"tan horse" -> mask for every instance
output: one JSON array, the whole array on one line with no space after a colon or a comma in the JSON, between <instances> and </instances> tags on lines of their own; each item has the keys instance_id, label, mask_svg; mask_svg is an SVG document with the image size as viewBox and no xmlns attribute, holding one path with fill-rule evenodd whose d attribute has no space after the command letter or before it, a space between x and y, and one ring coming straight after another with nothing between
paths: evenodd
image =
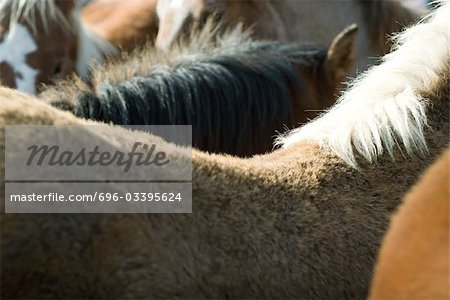
<instances>
[{"instance_id":1,"label":"tan horse","mask_svg":"<svg viewBox=\"0 0 450 300\"><path fill-rule=\"evenodd\" d=\"M38 215L28 214L1 214L2 298L315 298L362 298L366 296L377 251L391 215L416 178L449 143L450 30L450 4L444 4L430 20L407 31L400 37L397 50L385 58L384 62L360 78L331 111L288 137L285 141L285 148L266 155L242 159L193 151L193 214ZM1 88L0 124L87 124L68 113L61 112L31 97ZM179 161L187 159L185 151L144 133L134 133L113 127L104 136L117 147L129 149L136 140L157 144ZM357 162L360 168L356 169L347 164ZM411 154L406 158L402 152Z\"/></svg>"},{"instance_id":2,"label":"tan horse","mask_svg":"<svg viewBox=\"0 0 450 300\"><path fill-rule=\"evenodd\" d=\"M383 0L368 1L360 0L341 1L337 0L318 1L278 0L259 1L259 0L159 0L157 6L157 12L159 20L159 30L156 41L156 47L167 50L175 42L178 37L188 30L193 20L201 22L206 15L214 14L233 27L242 21L245 27L252 27L256 38L295 42L311 42L323 45L328 45L341 29L355 22L360 29L358 35L357 70L362 71L375 62L374 58L389 51L390 45L386 36L399 30L418 19L418 14L402 6L399 1Z\"/></svg>"},{"instance_id":3,"label":"tan horse","mask_svg":"<svg viewBox=\"0 0 450 300\"><path fill-rule=\"evenodd\" d=\"M154 43L158 29L158 21L156 15L156 0L96 0L89 3L82 12L83 21L87 23L90 29L99 36L117 47L129 52L144 45L148 42Z\"/></svg>"},{"instance_id":4,"label":"tan horse","mask_svg":"<svg viewBox=\"0 0 450 300\"><path fill-rule=\"evenodd\" d=\"M450 148L427 171L405 199L403 204L391 222L388 233L384 239L375 270L375 276L371 290L371 299L450 299L450 266L449 255L450 251L449 242L450 231L449 210L450 194L449 190Z\"/></svg>"},{"instance_id":5,"label":"tan horse","mask_svg":"<svg viewBox=\"0 0 450 300\"><path fill-rule=\"evenodd\" d=\"M99 38L88 29L79 17L81 8L75 0L2 0L0 4L0 83L30 93L35 93L39 83L50 83L54 79L63 78L75 71L82 76L87 76L91 64L102 60L106 54L116 52L115 48L107 42Z\"/></svg>"}]
</instances>

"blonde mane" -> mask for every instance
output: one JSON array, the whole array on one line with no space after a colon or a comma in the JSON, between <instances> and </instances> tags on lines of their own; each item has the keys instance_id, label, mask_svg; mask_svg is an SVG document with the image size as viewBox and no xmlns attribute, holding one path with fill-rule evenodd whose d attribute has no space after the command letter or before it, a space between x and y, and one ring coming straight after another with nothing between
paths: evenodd
<instances>
[{"instance_id":1,"label":"blonde mane","mask_svg":"<svg viewBox=\"0 0 450 300\"><path fill-rule=\"evenodd\" d=\"M446 0L438 10L420 23L406 30L396 37L393 52L384 56L382 64L373 67L354 81L351 86L338 100L336 105L328 112L303 127L294 130L278 139L277 143L286 147L304 141L310 141L318 144L322 147L331 149L338 156L352 166L357 167L355 151L371 163L386 151L392 156L395 149L401 144L409 155L427 153L428 149L424 134L424 129L427 125L426 109L428 102L425 95L442 83L442 75L450 72L450 2Z\"/></svg>"}]
</instances>

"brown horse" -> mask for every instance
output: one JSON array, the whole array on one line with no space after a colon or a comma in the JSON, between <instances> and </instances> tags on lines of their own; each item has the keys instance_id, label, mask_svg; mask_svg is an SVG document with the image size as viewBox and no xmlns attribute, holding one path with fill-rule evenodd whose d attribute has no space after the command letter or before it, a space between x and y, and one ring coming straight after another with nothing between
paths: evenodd
<instances>
[{"instance_id":1,"label":"brown horse","mask_svg":"<svg viewBox=\"0 0 450 300\"><path fill-rule=\"evenodd\" d=\"M362 0L340 1L336 0L322 1L272 0L265 1L250 0L159 0L157 6L157 12L159 20L159 30L156 41L156 47L167 50L181 34L189 30L192 21L202 22L205 16L213 14L229 25L234 26L240 22L253 29L255 38L294 42L303 41L324 45L328 45L341 29L352 23L356 23L360 29L358 36L358 54L357 68L362 71L375 62L374 57L386 53L391 46L385 36L400 31L404 26L416 21L419 17L417 13L402 6L399 1L383 0L368 1Z\"/></svg>"},{"instance_id":2,"label":"brown horse","mask_svg":"<svg viewBox=\"0 0 450 300\"><path fill-rule=\"evenodd\" d=\"M108 64L94 71L89 85L78 79L71 79L43 91L40 97L55 106L70 110L79 117L123 125L192 125L193 132L192 141L195 148L208 152L223 153L244 157L272 151L275 134L288 128L295 128L300 123L305 123L333 104L341 84L353 65L355 46L356 26L351 26L338 35L327 50L309 45L254 41L250 39L247 32L236 29L219 36L215 35L216 27L208 23L198 34L194 34L191 40L180 47L164 53L151 48L136 52L125 60Z\"/></svg>"},{"instance_id":3,"label":"brown horse","mask_svg":"<svg viewBox=\"0 0 450 300\"><path fill-rule=\"evenodd\" d=\"M369 286L371 273L379 245L392 213L415 180L449 142L450 67L450 39L449 24L450 4L445 4L427 21L408 30L399 38L397 50L385 58L384 62L361 77L332 110L286 140L286 147L270 154L244 159L192 151L193 201L191 214L117 214L111 215L1 214L1 248L2 298L271 298L319 299L338 298L365 298ZM61 112L29 96L1 88L0 124L88 124L68 113ZM179 162L187 159L187 152L150 135L112 127L103 137L116 146L128 151L136 140L157 144L173 158L174 167L184 168ZM345 163L358 161L358 170ZM20 139L28 140L25 133Z\"/></svg>"},{"instance_id":4,"label":"brown horse","mask_svg":"<svg viewBox=\"0 0 450 300\"><path fill-rule=\"evenodd\" d=\"M96 0L89 3L82 12L82 17L92 31L103 39L106 40L117 47L126 51L130 52L136 48L140 48L148 42L154 43L158 29L158 22L156 14L156 0Z\"/></svg>"},{"instance_id":5,"label":"brown horse","mask_svg":"<svg viewBox=\"0 0 450 300\"><path fill-rule=\"evenodd\" d=\"M375 270L375 276L371 290L371 299L450 299L450 293L450 266L449 255L450 231L449 210L450 194L449 190L450 148L428 170L410 192L397 213L392 220L387 234L384 239Z\"/></svg>"},{"instance_id":6,"label":"brown horse","mask_svg":"<svg viewBox=\"0 0 450 300\"><path fill-rule=\"evenodd\" d=\"M30 93L35 93L38 83L50 83L54 79L63 78L76 70L81 76L87 76L91 64L97 61L101 61L106 54L115 52L115 48L89 31L85 24L79 18L81 7L73 0L1 0L0 5L0 83Z\"/></svg>"}]
</instances>

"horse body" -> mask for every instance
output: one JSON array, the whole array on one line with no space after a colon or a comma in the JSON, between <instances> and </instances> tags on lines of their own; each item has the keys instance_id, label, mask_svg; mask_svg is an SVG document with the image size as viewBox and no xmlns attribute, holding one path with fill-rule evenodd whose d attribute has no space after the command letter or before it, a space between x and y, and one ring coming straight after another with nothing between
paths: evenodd
<instances>
[{"instance_id":1,"label":"horse body","mask_svg":"<svg viewBox=\"0 0 450 300\"><path fill-rule=\"evenodd\" d=\"M357 68L362 71L375 62L373 57L386 53L389 49L386 36L417 20L419 14L403 7L399 1L363 1L359 0L347 1L326 1L328 2L286 0L280 1L264 1L250 0L232 1L216 0L212 1L200 0L167 1L159 0L157 6L157 13L160 21L158 34L155 42L157 47L167 50L185 30L189 25L190 20L202 21L204 14L216 14L227 24L234 26L241 22L247 27L252 27L255 38L294 42L299 41L328 45L341 30L352 23L356 23L360 28L358 39L358 59Z\"/></svg>"},{"instance_id":2,"label":"horse body","mask_svg":"<svg viewBox=\"0 0 450 300\"><path fill-rule=\"evenodd\" d=\"M81 76L86 76L89 71L89 67L93 62L102 60L105 54L115 52L113 47L90 32L79 18L81 8L76 5L74 1L53 0L49 1L27 0L6 0L0 3L0 81L8 86L30 93L35 93L38 83L50 83L53 79L64 78L76 70Z\"/></svg>"},{"instance_id":3,"label":"horse body","mask_svg":"<svg viewBox=\"0 0 450 300\"><path fill-rule=\"evenodd\" d=\"M379 254L375 271L375 277L371 289L371 299L398 299L402 298L419 299L446 299L450 298L449 268L450 264L449 257L449 238L450 234L449 207L450 197L449 186L450 150L448 149L424 174L421 179L408 194L399 210L392 220L388 232L385 237Z\"/></svg>"},{"instance_id":4,"label":"horse body","mask_svg":"<svg viewBox=\"0 0 450 300\"><path fill-rule=\"evenodd\" d=\"M395 164L389 157L380 158L377 164L361 163L359 171L352 168L330 151L324 151L316 144L303 142L267 155L254 157L246 160L193 151L193 213L185 215L175 214L149 215L2 215L2 296L6 298L22 297L111 298L229 297L338 298L363 298L367 290L378 246L391 215L416 177L448 141L449 123L444 109L448 103L435 106L436 111L429 114L432 133L428 136L430 144L430 159L402 158L397 152ZM10 101L10 94L2 109L2 123L84 124L67 113L59 112L31 99ZM125 150L139 137L117 128L107 138L116 143L118 139ZM148 136L147 143L159 142L155 137ZM23 289L23 278L28 278L27 289ZM166 147L160 141L157 147Z\"/></svg>"},{"instance_id":5,"label":"horse body","mask_svg":"<svg viewBox=\"0 0 450 300\"><path fill-rule=\"evenodd\" d=\"M216 155L193 151L193 214L75 215L1 214L2 246L2 298L177 298L250 298L362 298L366 295L377 250L391 215L415 179L449 143L449 108L450 98L448 86L450 81L449 22L450 3L440 7L432 19L407 31L397 50L382 64L361 78L334 111L348 105L365 110L366 122L355 125L349 121L332 133L352 137L359 157L346 147L336 148L331 135L321 135L316 139L295 136L285 148L266 155L245 159ZM90 124L67 113L60 112L28 96L1 89L1 126L8 124ZM105 135L110 142L126 150L137 140L156 144L179 161L186 157L187 153L150 135L112 127ZM397 143L392 149L386 144L371 156L370 145L376 148L377 140L370 135L358 136L358 132L365 133L366 126L381 134L381 139L389 139L389 135L373 128L389 126ZM370 93L374 85L373 76L380 68L388 75L380 84L386 88L379 94L361 93L365 86ZM397 118L376 119L379 112L392 107ZM312 130L330 124L326 115L308 127ZM427 43L417 44L431 37L438 47L430 48ZM402 74L403 80L392 81L392 76ZM409 148L411 156L405 157L402 152ZM406 116L413 116L409 123L402 122ZM352 168L353 159L358 161L358 169ZM404 51L412 54L405 59ZM405 125L412 130L403 130ZM417 154L428 152L422 157Z\"/></svg>"}]
</instances>

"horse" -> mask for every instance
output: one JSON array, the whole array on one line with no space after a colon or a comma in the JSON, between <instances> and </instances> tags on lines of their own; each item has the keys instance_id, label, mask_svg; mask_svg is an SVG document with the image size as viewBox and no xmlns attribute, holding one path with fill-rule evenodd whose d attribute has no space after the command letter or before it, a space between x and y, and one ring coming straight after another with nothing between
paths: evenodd
<instances>
[{"instance_id":1,"label":"horse","mask_svg":"<svg viewBox=\"0 0 450 300\"><path fill-rule=\"evenodd\" d=\"M441 156L423 175L419 181L409 193L398 211L392 220L378 256L373 283L371 288L370 299L398 299L402 298L417 299L446 299L450 298L449 267L449 235L449 203L450 199L449 186L450 147Z\"/></svg>"},{"instance_id":2,"label":"horse","mask_svg":"<svg viewBox=\"0 0 450 300\"><path fill-rule=\"evenodd\" d=\"M217 153L224 153L245 157L272 151L274 138L277 132L306 122L320 111L332 105L339 88L353 64L357 26L350 26L337 36L329 48L325 49L311 45L251 41L248 33L238 28L219 36L214 35L217 28L210 23L184 45L165 54L148 47L125 60L108 64L94 71L90 86L78 78L66 81L43 91L40 97L58 107L72 111L78 117L125 125L193 125L193 146L201 150Z\"/></svg>"},{"instance_id":3,"label":"horse","mask_svg":"<svg viewBox=\"0 0 450 300\"><path fill-rule=\"evenodd\" d=\"M384 57L383 62L357 78L355 83L340 98L339 102L327 113L281 139L283 147L271 153L250 158L239 158L192 150L192 214L1 214L1 244L2 298L300 298L315 299L366 298L376 254L390 218L415 180L449 143L450 61L449 4L448 0L425 21L407 30L398 37L394 52ZM4 124L97 124L58 110L31 96L1 87L0 92L0 133L4 135ZM174 169L187 167L177 163L190 157L185 150L149 134L111 126L101 138L127 151L136 140L156 144L173 158ZM30 137L25 134L19 137L25 141ZM4 168L3 154L0 161Z\"/></svg>"},{"instance_id":4,"label":"horse","mask_svg":"<svg viewBox=\"0 0 450 300\"><path fill-rule=\"evenodd\" d=\"M117 53L115 47L93 34L80 18L81 5L73 0L2 0L0 4L0 83L30 93L36 93L38 83L51 83L53 79L64 78L76 70L78 74L86 78L90 67L96 62L100 62L105 56Z\"/></svg>"},{"instance_id":5,"label":"horse","mask_svg":"<svg viewBox=\"0 0 450 300\"><path fill-rule=\"evenodd\" d=\"M271 1L245 0L230 1L226 0L159 0L157 4L157 14L159 21L159 29L155 43L156 47L166 50L181 36L192 27L193 21L201 24L206 16L211 15L232 27L242 22L246 28L252 28L254 37L258 39L268 39L289 42L303 41L323 45L329 44L339 30L352 23L356 23L360 29L358 36L358 58L356 66L356 70L360 72L376 62L375 57L388 52L390 48L389 42L385 37L389 34L400 31L403 27L417 21L422 14L418 11L412 10L405 7L397 0L393 1L378 0L374 1L357 0L345 1L329 1L325 3L321 1L269 0Z\"/></svg>"},{"instance_id":6,"label":"horse","mask_svg":"<svg viewBox=\"0 0 450 300\"><path fill-rule=\"evenodd\" d=\"M158 21L156 15L156 0L133 0L129 1L115 0L98 0L90 2L83 10L81 17L89 26L92 31L100 37L123 51L130 52L137 48L143 47L148 43L152 43L156 37L158 29Z\"/></svg>"}]
</instances>

